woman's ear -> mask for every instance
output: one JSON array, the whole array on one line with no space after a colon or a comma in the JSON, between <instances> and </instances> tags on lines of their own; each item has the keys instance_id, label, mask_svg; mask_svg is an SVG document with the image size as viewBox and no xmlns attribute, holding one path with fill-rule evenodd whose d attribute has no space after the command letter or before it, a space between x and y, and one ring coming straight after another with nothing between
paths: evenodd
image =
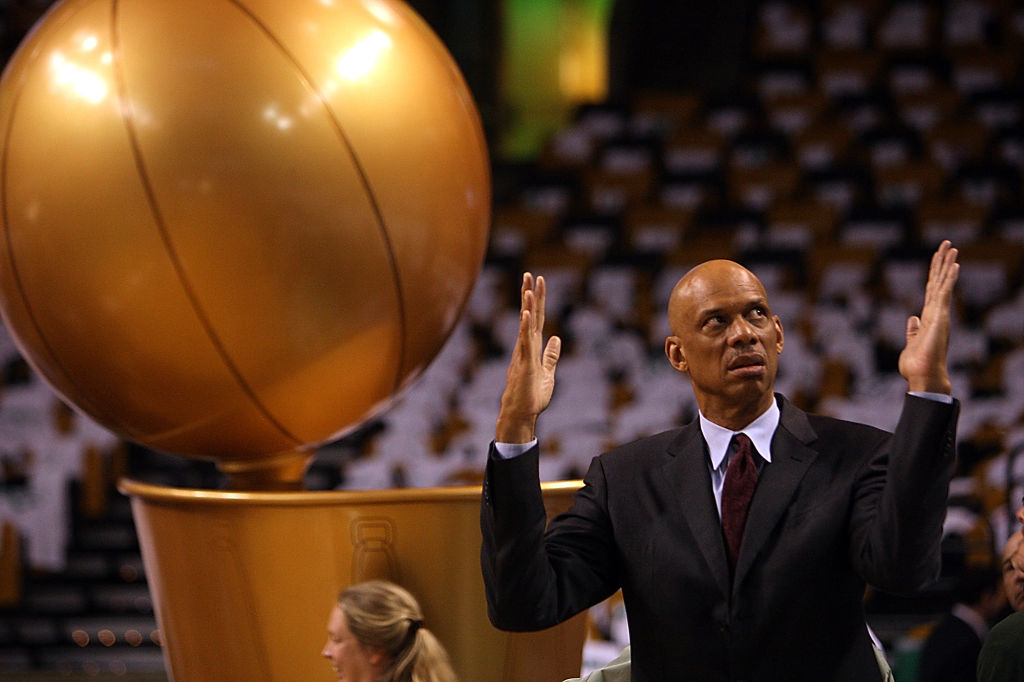
<instances>
[{"instance_id":1,"label":"woman's ear","mask_svg":"<svg viewBox=\"0 0 1024 682\"><path fill-rule=\"evenodd\" d=\"M368 650L368 662L377 670L382 671L386 668L388 661L385 651L382 649L373 648Z\"/></svg>"}]
</instances>

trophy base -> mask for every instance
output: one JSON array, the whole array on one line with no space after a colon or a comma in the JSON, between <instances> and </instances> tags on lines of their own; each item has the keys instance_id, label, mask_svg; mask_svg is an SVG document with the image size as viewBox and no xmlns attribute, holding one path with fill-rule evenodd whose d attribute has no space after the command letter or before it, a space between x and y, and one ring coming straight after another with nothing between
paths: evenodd
<instances>
[{"instance_id":1,"label":"trophy base","mask_svg":"<svg viewBox=\"0 0 1024 682\"><path fill-rule=\"evenodd\" d=\"M170 488L124 479L118 488L130 498L170 677L187 681L238 679L290 681L334 680L333 670L319 654L326 640L326 622L341 588L372 578L390 579L409 589L422 604L426 623L444 645L461 680L552 682L579 675L585 629L585 613L551 629L533 633L508 633L497 630L488 621L480 568L479 487L362 491L243 492ZM580 482L545 483L543 493L549 517L567 509Z\"/></svg>"}]
</instances>

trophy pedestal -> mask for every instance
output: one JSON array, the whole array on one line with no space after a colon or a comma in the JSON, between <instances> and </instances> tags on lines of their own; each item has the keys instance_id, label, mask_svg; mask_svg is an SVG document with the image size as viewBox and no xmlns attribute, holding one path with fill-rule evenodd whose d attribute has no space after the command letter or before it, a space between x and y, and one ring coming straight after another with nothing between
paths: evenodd
<instances>
[{"instance_id":1,"label":"trophy pedestal","mask_svg":"<svg viewBox=\"0 0 1024 682\"><path fill-rule=\"evenodd\" d=\"M389 579L409 589L422 605L427 625L445 645L461 681L556 682L579 674L585 626L584 613L550 630L533 633L508 633L497 630L488 621L480 568L479 487L362 491L243 492L168 488L122 479L119 489L130 497L169 674L174 680L222 682L227 679L291 681L333 680L333 670L319 654L326 640L326 623L339 591L347 585L373 578ZM568 508L579 481L544 484L544 498L550 517Z\"/></svg>"}]
</instances>

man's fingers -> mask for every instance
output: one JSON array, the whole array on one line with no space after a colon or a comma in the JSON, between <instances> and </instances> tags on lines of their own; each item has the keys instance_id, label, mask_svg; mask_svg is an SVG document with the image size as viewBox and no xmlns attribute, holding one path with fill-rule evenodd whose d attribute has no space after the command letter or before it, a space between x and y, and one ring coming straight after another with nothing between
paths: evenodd
<instances>
[{"instance_id":1,"label":"man's fingers","mask_svg":"<svg viewBox=\"0 0 1024 682\"><path fill-rule=\"evenodd\" d=\"M521 312L520 318L519 333L517 344L528 344L531 334L531 314L528 309L524 308Z\"/></svg>"},{"instance_id":2,"label":"man's fingers","mask_svg":"<svg viewBox=\"0 0 1024 682\"><path fill-rule=\"evenodd\" d=\"M543 276L534 277L530 272L524 272L521 290L521 306L518 337L516 344L516 353L522 358L534 361L541 352L540 342L544 323L544 309L546 293L546 286ZM557 337L552 337L543 351L542 362L546 364L550 361L552 368L560 356L561 342Z\"/></svg>"},{"instance_id":3,"label":"man's fingers","mask_svg":"<svg viewBox=\"0 0 1024 682\"><path fill-rule=\"evenodd\" d=\"M544 327L545 321L546 289L546 283L543 276L538 276L535 281L534 290L537 331L542 332Z\"/></svg>"},{"instance_id":4,"label":"man's fingers","mask_svg":"<svg viewBox=\"0 0 1024 682\"><path fill-rule=\"evenodd\" d=\"M948 240L944 240L933 255L926 288L924 308L926 309L932 306L948 307L954 286L957 280L960 266L957 262L958 250L952 247Z\"/></svg>"},{"instance_id":5,"label":"man's fingers","mask_svg":"<svg viewBox=\"0 0 1024 682\"><path fill-rule=\"evenodd\" d=\"M944 289L951 288L957 277L959 266L956 261L958 254L958 250L952 247L951 243L947 239L940 245L933 257L932 274L932 278Z\"/></svg>"},{"instance_id":6,"label":"man's fingers","mask_svg":"<svg viewBox=\"0 0 1024 682\"><path fill-rule=\"evenodd\" d=\"M540 350L540 335L543 331L546 288L543 276L534 278L530 272L524 272L521 288L521 305L519 331L516 346L519 357L532 360ZM556 363L560 350L560 340L555 360ZM545 348L545 354L549 349Z\"/></svg>"},{"instance_id":7,"label":"man's fingers","mask_svg":"<svg viewBox=\"0 0 1024 682\"><path fill-rule=\"evenodd\" d=\"M548 341L543 354L543 365L545 370L552 372L554 371L560 356L561 350L561 339L557 336L552 336Z\"/></svg>"},{"instance_id":8,"label":"man's fingers","mask_svg":"<svg viewBox=\"0 0 1024 682\"><path fill-rule=\"evenodd\" d=\"M920 327L920 318L916 316L911 316L907 318L906 331L906 336L908 340L917 334Z\"/></svg>"},{"instance_id":9,"label":"man's fingers","mask_svg":"<svg viewBox=\"0 0 1024 682\"><path fill-rule=\"evenodd\" d=\"M528 331L537 333L542 332L545 322L546 285L543 276L534 277L531 272L524 272L521 287L521 321L523 313L529 312L532 325Z\"/></svg>"},{"instance_id":10,"label":"man's fingers","mask_svg":"<svg viewBox=\"0 0 1024 682\"><path fill-rule=\"evenodd\" d=\"M937 248L931 260L931 273L933 277L941 267L945 259L945 256L951 246L951 242L948 240L943 240Z\"/></svg>"},{"instance_id":11,"label":"man's fingers","mask_svg":"<svg viewBox=\"0 0 1024 682\"><path fill-rule=\"evenodd\" d=\"M952 289L953 285L957 281L960 265L957 261L958 253L958 249L950 248L946 255L946 262L944 283L948 289Z\"/></svg>"}]
</instances>

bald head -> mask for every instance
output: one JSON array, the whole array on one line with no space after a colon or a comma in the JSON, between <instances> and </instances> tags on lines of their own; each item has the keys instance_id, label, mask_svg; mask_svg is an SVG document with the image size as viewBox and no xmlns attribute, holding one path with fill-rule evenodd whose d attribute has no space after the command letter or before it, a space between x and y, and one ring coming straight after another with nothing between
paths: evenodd
<instances>
[{"instance_id":1,"label":"bald head","mask_svg":"<svg viewBox=\"0 0 1024 682\"><path fill-rule=\"evenodd\" d=\"M730 287L759 292L767 303L767 294L761 282L751 271L734 261L723 259L717 259L704 262L692 268L677 282L671 293L668 304L668 320L673 333L678 335L680 326L686 317L687 308L696 301L710 297L716 292Z\"/></svg>"}]
</instances>

